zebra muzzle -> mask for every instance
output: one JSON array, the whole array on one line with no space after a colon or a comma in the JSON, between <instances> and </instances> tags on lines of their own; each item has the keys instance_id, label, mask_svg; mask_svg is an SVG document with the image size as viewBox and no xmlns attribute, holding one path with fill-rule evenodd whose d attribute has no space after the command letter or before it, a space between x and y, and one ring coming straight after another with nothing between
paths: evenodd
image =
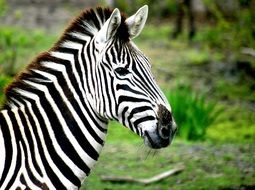
<instances>
[{"instance_id":1,"label":"zebra muzzle","mask_svg":"<svg viewBox=\"0 0 255 190\"><path fill-rule=\"evenodd\" d=\"M159 105L158 107L157 120L156 125L155 123L154 127L149 130L144 130L144 138L145 144L152 148L157 149L161 148L166 147L171 144L171 142L173 139L177 128L172 116L171 112L164 106L163 105Z\"/></svg>"}]
</instances>

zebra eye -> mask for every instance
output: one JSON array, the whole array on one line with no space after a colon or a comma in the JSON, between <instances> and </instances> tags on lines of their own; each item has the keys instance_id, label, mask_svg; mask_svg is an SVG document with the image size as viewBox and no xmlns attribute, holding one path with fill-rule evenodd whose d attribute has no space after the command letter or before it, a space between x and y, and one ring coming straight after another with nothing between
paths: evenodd
<instances>
[{"instance_id":1,"label":"zebra eye","mask_svg":"<svg viewBox=\"0 0 255 190\"><path fill-rule=\"evenodd\" d=\"M119 67L115 69L115 72L120 75L123 76L124 76L130 73L131 72L127 71L129 70L123 67Z\"/></svg>"}]
</instances>

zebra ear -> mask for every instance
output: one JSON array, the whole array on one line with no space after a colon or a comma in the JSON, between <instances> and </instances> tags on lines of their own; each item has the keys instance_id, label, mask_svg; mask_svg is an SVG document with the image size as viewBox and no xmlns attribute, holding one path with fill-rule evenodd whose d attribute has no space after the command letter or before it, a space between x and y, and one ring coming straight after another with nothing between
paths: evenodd
<instances>
[{"instance_id":1,"label":"zebra ear","mask_svg":"<svg viewBox=\"0 0 255 190\"><path fill-rule=\"evenodd\" d=\"M132 39L138 36L144 27L145 23L147 19L148 13L148 7L149 6L145 5L139 9L135 14L130 17L126 19L125 23L127 24L129 31L130 38Z\"/></svg>"},{"instance_id":2,"label":"zebra ear","mask_svg":"<svg viewBox=\"0 0 255 190\"><path fill-rule=\"evenodd\" d=\"M107 20L99 31L96 37L98 42L104 43L106 42L114 36L121 22L121 15L119 9L115 8L112 13L109 19Z\"/></svg>"}]
</instances>

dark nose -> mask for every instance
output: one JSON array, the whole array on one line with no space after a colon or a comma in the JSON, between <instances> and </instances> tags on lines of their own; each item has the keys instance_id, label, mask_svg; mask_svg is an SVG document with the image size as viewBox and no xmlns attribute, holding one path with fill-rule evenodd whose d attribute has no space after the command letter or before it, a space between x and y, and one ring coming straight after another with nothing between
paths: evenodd
<instances>
[{"instance_id":1,"label":"dark nose","mask_svg":"<svg viewBox=\"0 0 255 190\"><path fill-rule=\"evenodd\" d=\"M175 130L173 125L173 121L171 112L164 106L163 105L159 105L158 108L158 130L159 136L163 139L169 139L173 134Z\"/></svg>"}]
</instances>

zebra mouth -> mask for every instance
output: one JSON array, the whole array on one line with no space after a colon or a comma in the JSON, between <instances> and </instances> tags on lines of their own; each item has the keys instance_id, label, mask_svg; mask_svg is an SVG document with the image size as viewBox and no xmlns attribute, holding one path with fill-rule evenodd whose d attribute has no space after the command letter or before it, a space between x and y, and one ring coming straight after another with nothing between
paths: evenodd
<instances>
[{"instance_id":1,"label":"zebra mouth","mask_svg":"<svg viewBox=\"0 0 255 190\"><path fill-rule=\"evenodd\" d=\"M154 149L158 149L166 147L170 144L170 139L168 138L169 139L164 139L159 136L154 134L150 135L148 131L145 131L144 134L144 144L145 144L151 148Z\"/></svg>"}]
</instances>

